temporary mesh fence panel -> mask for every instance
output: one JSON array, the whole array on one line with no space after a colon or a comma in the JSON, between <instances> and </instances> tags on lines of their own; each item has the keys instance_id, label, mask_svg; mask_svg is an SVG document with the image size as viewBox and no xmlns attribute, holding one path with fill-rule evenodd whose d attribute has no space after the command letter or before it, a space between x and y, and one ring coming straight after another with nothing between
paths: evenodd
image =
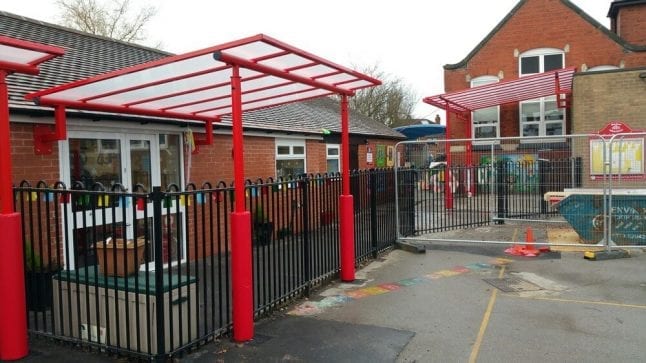
<instances>
[{"instance_id":1,"label":"temporary mesh fence panel","mask_svg":"<svg viewBox=\"0 0 646 363\"><path fill-rule=\"evenodd\" d=\"M632 245L644 244L644 207L640 202L644 194L643 133L633 133L629 135L602 136L597 134L550 137L535 137L468 140L442 140L408 141L397 144L395 159L397 163L396 177L399 182L397 203L399 215L399 236L433 237L432 233L464 228L511 223L549 223L557 228L569 228L576 232L577 240L550 241L554 244L592 243L607 243L606 232L612 235L611 241ZM406 208L412 204L414 212Z\"/></svg>"}]
</instances>

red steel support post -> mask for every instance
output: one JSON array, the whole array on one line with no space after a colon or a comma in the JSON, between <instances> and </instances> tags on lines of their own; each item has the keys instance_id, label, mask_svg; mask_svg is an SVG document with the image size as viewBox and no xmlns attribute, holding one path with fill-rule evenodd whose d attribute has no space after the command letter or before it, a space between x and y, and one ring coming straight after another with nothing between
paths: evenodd
<instances>
[{"instance_id":1,"label":"red steel support post","mask_svg":"<svg viewBox=\"0 0 646 363\"><path fill-rule=\"evenodd\" d=\"M0 69L0 158L0 184L1 188L0 193L0 212L6 214L14 212L13 203L12 176L11 150L10 135L8 95L8 89L6 81L7 72Z\"/></svg>"},{"instance_id":2,"label":"red steel support post","mask_svg":"<svg viewBox=\"0 0 646 363\"><path fill-rule=\"evenodd\" d=\"M450 107L449 102L446 102L446 123L445 134L446 132L445 143L446 165L444 176L445 207L445 209L453 209L453 176L451 170L451 147L450 142L451 138L450 129L450 115L451 111Z\"/></svg>"},{"instance_id":3,"label":"red steel support post","mask_svg":"<svg viewBox=\"0 0 646 363\"><path fill-rule=\"evenodd\" d=\"M342 281L347 282L355 281L355 260L354 237L354 221L353 198L350 191L350 171L349 128L348 99L348 95L341 95L341 108L342 148L342 194L339 198L340 222L339 234L340 232L340 251L341 269L340 273Z\"/></svg>"},{"instance_id":4,"label":"red steel support post","mask_svg":"<svg viewBox=\"0 0 646 363\"><path fill-rule=\"evenodd\" d=\"M21 235L21 221L19 213L15 213L13 203L11 152L8 97L8 91L6 81L7 72L0 69L0 228L3 234L0 240L0 247L2 251L0 255L0 293L2 297L0 301L0 360L18 360L28 355L28 344L23 257L23 249Z\"/></svg>"},{"instance_id":5,"label":"red steel support post","mask_svg":"<svg viewBox=\"0 0 646 363\"><path fill-rule=\"evenodd\" d=\"M467 196L470 197L474 196L474 182L473 184L474 176L474 170L472 156L472 140L473 136L472 113L471 111L467 111L467 139L469 139L466 145L466 167L467 165L466 174L466 180Z\"/></svg>"},{"instance_id":6,"label":"red steel support post","mask_svg":"<svg viewBox=\"0 0 646 363\"><path fill-rule=\"evenodd\" d=\"M251 217L245 206L245 194L244 169L241 82L239 71L239 66L233 64L231 77L232 101L233 156L234 162L234 188L235 208L231 215L231 225L232 243L231 247L232 269L233 338L236 342L243 342L251 340L254 336L253 307L252 255L251 244Z\"/></svg>"}]
</instances>

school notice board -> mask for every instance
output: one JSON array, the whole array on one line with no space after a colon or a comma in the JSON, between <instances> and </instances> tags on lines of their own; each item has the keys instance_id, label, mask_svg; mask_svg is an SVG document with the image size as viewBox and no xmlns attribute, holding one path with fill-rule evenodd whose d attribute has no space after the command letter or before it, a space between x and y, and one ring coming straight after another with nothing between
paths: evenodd
<instances>
[{"instance_id":1,"label":"school notice board","mask_svg":"<svg viewBox=\"0 0 646 363\"><path fill-rule=\"evenodd\" d=\"M608 172L613 175L637 175L644 174L644 138L629 138L631 139L615 140L611 143L609 141L603 142L603 140L590 140L591 175L604 175L604 144L606 151L606 157L610 164L611 169Z\"/></svg>"}]
</instances>

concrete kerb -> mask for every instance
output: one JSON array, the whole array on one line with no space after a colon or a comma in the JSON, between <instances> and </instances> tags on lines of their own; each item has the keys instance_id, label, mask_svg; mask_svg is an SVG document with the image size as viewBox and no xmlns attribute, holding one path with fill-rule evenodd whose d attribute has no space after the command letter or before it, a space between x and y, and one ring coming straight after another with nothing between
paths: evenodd
<instances>
[{"instance_id":1,"label":"concrete kerb","mask_svg":"<svg viewBox=\"0 0 646 363\"><path fill-rule=\"evenodd\" d=\"M426 247L417 243L401 240L397 240L395 243L395 248L398 249L417 254L424 254L426 251Z\"/></svg>"}]
</instances>

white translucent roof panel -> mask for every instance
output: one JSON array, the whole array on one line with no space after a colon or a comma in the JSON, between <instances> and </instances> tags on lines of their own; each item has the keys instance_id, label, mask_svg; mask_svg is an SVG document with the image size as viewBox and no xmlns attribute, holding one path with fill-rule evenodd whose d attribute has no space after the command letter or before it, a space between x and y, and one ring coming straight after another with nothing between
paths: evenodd
<instances>
[{"instance_id":1,"label":"white translucent roof panel","mask_svg":"<svg viewBox=\"0 0 646 363\"><path fill-rule=\"evenodd\" d=\"M29 94L27 99L37 99L42 105L61 106L78 109L104 110L110 112L145 114L156 116L202 120L218 118L231 112L231 80L234 65L240 69L243 110L253 109L313 98L336 93L350 95L358 89L379 85L380 81L296 48L262 34L236 41L123 69Z\"/></svg>"},{"instance_id":2,"label":"white translucent roof panel","mask_svg":"<svg viewBox=\"0 0 646 363\"><path fill-rule=\"evenodd\" d=\"M64 54L64 50L58 47L36 43L8 37L0 35L0 69L14 72L23 73L38 74L37 66L41 63L50 59Z\"/></svg>"},{"instance_id":3,"label":"white translucent roof panel","mask_svg":"<svg viewBox=\"0 0 646 363\"><path fill-rule=\"evenodd\" d=\"M23 49L16 49L16 48L0 44L0 54L6 61L15 63L28 64L33 61L41 57L44 53Z\"/></svg>"}]
</instances>

